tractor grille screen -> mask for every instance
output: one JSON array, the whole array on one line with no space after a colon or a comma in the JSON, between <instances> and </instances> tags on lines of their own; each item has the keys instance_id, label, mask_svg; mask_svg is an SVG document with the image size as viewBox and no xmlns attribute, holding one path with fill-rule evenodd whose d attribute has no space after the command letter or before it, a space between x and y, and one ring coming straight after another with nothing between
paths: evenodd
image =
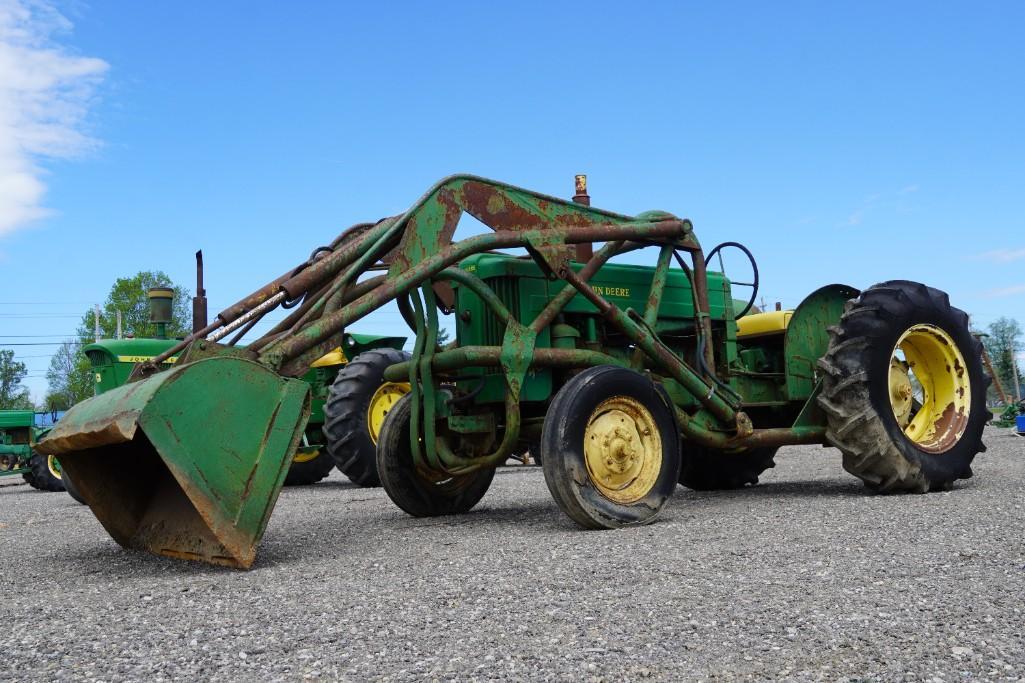
<instances>
[{"instance_id":1,"label":"tractor grille screen","mask_svg":"<svg viewBox=\"0 0 1025 683\"><path fill-rule=\"evenodd\" d=\"M497 295L514 317L518 317L520 310L518 280L514 278L500 277L486 279L485 282ZM484 306L484 319L481 331L480 344L488 346L502 346L505 332L505 326L490 309L490 307ZM500 374L502 371L500 366L486 369L487 374Z\"/></svg>"}]
</instances>

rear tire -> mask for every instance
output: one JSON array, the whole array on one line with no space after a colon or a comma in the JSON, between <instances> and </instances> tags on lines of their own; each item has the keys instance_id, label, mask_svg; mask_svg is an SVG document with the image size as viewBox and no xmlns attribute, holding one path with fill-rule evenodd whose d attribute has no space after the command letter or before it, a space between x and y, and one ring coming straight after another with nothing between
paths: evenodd
<instances>
[{"instance_id":1,"label":"rear tire","mask_svg":"<svg viewBox=\"0 0 1025 683\"><path fill-rule=\"evenodd\" d=\"M981 437L989 414L985 404L987 381L981 361L981 343L970 333L968 315L950 305L946 293L911 281L888 281L872 287L847 304L839 325L831 328L829 349L818 365L823 372L823 389L818 402L828 417L827 440L842 451L844 469L862 479L869 488L882 492L922 492L949 489L955 480L972 476L971 464L977 453L985 450ZM915 401L912 374L917 380L924 400Z\"/></svg>"},{"instance_id":2,"label":"rear tire","mask_svg":"<svg viewBox=\"0 0 1025 683\"><path fill-rule=\"evenodd\" d=\"M54 456L45 456L34 452L29 461L30 471L23 474L23 479L31 486L36 489L51 492L65 491L65 487L56 467L56 460Z\"/></svg>"},{"instance_id":3,"label":"rear tire","mask_svg":"<svg viewBox=\"0 0 1025 683\"><path fill-rule=\"evenodd\" d=\"M382 485L388 495L397 506L412 516L425 517L465 513L474 507L483 497L490 486L495 474L495 468L482 469L465 475L440 477L432 481L416 469L410 447L411 406L411 396L407 394L396 403L384 421L377 447L377 467Z\"/></svg>"},{"instance_id":4,"label":"rear tire","mask_svg":"<svg viewBox=\"0 0 1025 683\"><path fill-rule=\"evenodd\" d=\"M377 470L377 441L381 435L375 431L370 412L375 400L387 402L408 391L408 385L397 383L384 383L384 372L391 365L406 361L411 357L409 353L391 348L382 348L363 352L339 371L332 385L324 408L325 422L323 429L327 445L327 450L337 468L356 484L366 487L381 486L381 480ZM374 412L380 415L395 407L389 403ZM382 389L386 390L386 394L377 394Z\"/></svg>"},{"instance_id":5,"label":"rear tire","mask_svg":"<svg viewBox=\"0 0 1025 683\"><path fill-rule=\"evenodd\" d=\"M547 412L541 439L542 463L546 484L561 509L580 526L590 529L608 529L650 523L661 511L676 487L680 470L680 447L678 429L672 409L656 386L644 376L634 371L614 366L599 366L586 369L569 380L556 395Z\"/></svg>"},{"instance_id":6,"label":"rear tire","mask_svg":"<svg viewBox=\"0 0 1025 683\"><path fill-rule=\"evenodd\" d=\"M728 490L757 485L760 476L765 470L775 467L774 457L778 449L766 447L739 453L723 452L684 442L682 449L682 462L679 483L688 488L699 491Z\"/></svg>"}]
</instances>

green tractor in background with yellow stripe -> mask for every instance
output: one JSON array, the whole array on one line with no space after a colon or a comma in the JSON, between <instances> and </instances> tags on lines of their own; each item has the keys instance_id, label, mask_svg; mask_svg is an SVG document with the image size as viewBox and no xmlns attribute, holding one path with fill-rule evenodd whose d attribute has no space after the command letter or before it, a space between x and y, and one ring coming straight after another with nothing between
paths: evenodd
<instances>
[{"instance_id":1,"label":"green tractor in background with yellow stripe","mask_svg":"<svg viewBox=\"0 0 1025 683\"><path fill-rule=\"evenodd\" d=\"M50 431L57 415L49 413L38 413L31 410L2 410L0 414L0 477L20 474L26 483L41 491L65 491L65 485L62 478L60 464L54 455L43 455L35 452L35 444Z\"/></svg>"},{"instance_id":2,"label":"green tractor in background with yellow stripe","mask_svg":"<svg viewBox=\"0 0 1025 683\"><path fill-rule=\"evenodd\" d=\"M315 361L302 377L311 387L311 416L285 479L285 485L309 485L323 480L335 466L354 483L367 487L381 486L376 464L376 443L382 424L392 406L409 391L408 383L384 381L384 371L388 366L408 360L410 355L402 350L406 337L346 333L342 345ZM124 385L137 364L149 361L175 346L179 340L162 338L102 339L82 347L93 370L96 396ZM170 305L173 289L157 288L150 291L151 319L161 331L169 319ZM70 494L81 502L72 482L67 487ZM163 362L170 367L179 359L172 355Z\"/></svg>"}]
</instances>

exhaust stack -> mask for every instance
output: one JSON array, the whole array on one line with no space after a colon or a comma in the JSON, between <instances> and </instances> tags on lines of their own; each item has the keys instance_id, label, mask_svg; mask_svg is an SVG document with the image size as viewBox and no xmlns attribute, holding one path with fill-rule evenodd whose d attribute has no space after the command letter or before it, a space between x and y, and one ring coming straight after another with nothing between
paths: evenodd
<instances>
[{"instance_id":1,"label":"exhaust stack","mask_svg":"<svg viewBox=\"0 0 1025 683\"><path fill-rule=\"evenodd\" d=\"M577 174L575 177L575 194L572 198L572 202L589 207L591 203L590 198L587 192L587 176L583 174ZM575 260L581 263L585 263L590 260L593 255L593 243L580 243L575 246Z\"/></svg>"},{"instance_id":2,"label":"exhaust stack","mask_svg":"<svg viewBox=\"0 0 1025 683\"><path fill-rule=\"evenodd\" d=\"M193 298L192 305L193 333L197 332L207 327L207 301L206 292L203 285L203 261L202 250L196 251L196 269L197 279L196 294Z\"/></svg>"}]
</instances>

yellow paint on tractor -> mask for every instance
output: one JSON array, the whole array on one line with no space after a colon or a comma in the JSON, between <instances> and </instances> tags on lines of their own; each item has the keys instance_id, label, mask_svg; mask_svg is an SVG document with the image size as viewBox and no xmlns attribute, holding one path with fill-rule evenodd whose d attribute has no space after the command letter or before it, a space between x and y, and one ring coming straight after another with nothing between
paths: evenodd
<instances>
[{"instance_id":1,"label":"yellow paint on tractor","mask_svg":"<svg viewBox=\"0 0 1025 683\"><path fill-rule=\"evenodd\" d=\"M650 492L661 470L662 456L661 437L653 416L640 402L630 396L615 396L602 402L593 412L584 432L584 454L589 476L601 494L616 503L629 504L642 499Z\"/></svg>"},{"instance_id":2,"label":"yellow paint on tractor","mask_svg":"<svg viewBox=\"0 0 1025 683\"><path fill-rule=\"evenodd\" d=\"M320 456L320 449L316 447L298 447L292 461L294 463L301 463L310 462Z\"/></svg>"},{"instance_id":3,"label":"yellow paint on tractor","mask_svg":"<svg viewBox=\"0 0 1025 683\"><path fill-rule=\"evenodd\" d=\"M889 394L895 417L901 422L902 400L910 401L912 374L921 386L921 406L904 428L905 435L921 449L931 453L940 453L948 450L957 443L967 426L971 407L971 386L964 357L951 336L941 328L928 324L917 324L906 330L897 341L892 354L898 362L896 366L892 363L889 381ZM904 355L904 362L899 362L898 351ZM905 372L894 371L894 367L906 368Z\"/></svg>"},{"instance_id":4,"label":"yellow paint on tractor","mask_svg":"<svg viewBox=\"0 0 1025 683\"><path fill-rule=\"evenodd\" d=\"M140 363L148 361L154 358L155 356L122 355L121 355L116 357L117 362L126 363ZM169 364L173 364L178 360L177 356L173 356L162 362Z\"/></svg>"},{"instance_id":5,"label":"yellow paint on tractor","mask_svg":"<svg viewBox=\"0 0 1025 683\"><path fill-rule=\"evenodd\" d=\"M348 362L343 351L339 346L316 361L312 363L310 367L315 368L324 367L328 367L345 364Z\"/></svg>"},{"instance_id":6,"label":"yellow paint on tractor","mask_svg":"<svg viewBox=\"0 0 1025 683\"><path fill-rule=\"evenodd\" d=\"M379 434L387 415L396 402L411 390L409 383L401 383L385 382L375 392L368 405L367 418L368 431L374 444L377 444Z\"/></svg>"},{"instance_id":7,"label":"yellow paint on tractor","mask_svg":"<svg viewBox=\"0 0 1025 683\"><path fill-rule=\"evenodd\" d=\"M62 479L60 470L58 466L56 457L52 455L47 455L47 467L51 475L57 479Z\"/></svg>"},{"instance_id":8,"label":"yellow paint on tractor","mask_svg":"<svg viewBox=\"0 0 1025 683\"><path fill-rule=\"evenodd\" d=\"M736 321L738 329L737 334L738 339L776 334L780 334L786 331L793 313L793 310L784 310L753 314L744 316Z\"/></svg>"}]
</instances>

